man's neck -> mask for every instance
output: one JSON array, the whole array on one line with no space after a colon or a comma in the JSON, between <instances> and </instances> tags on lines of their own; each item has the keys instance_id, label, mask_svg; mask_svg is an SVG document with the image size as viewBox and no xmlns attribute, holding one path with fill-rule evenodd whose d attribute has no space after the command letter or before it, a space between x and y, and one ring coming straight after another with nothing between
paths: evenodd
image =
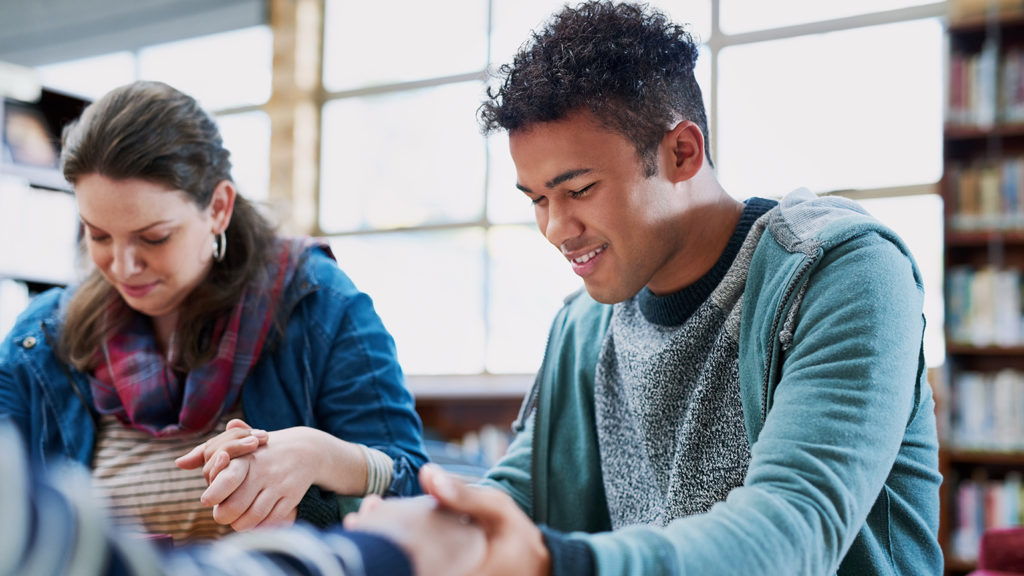
<instances>
[{"instance_id":1,"label":"man's neck","mask_svg":"<svg viewBox=\"0 0 1024 576\"><path fill-rule=\"evenodd\" d=\"M669 264L670 273L661 278L652 280L647 286L653 293L660 296L676 292L692 284L705 275L718 260L728 244L743 212L745 204L733 198L719 187L715 200L707 203L687 214L686 222L680 224L685 227L683 241L680 249Z\"/></svg>"}]
</instances>

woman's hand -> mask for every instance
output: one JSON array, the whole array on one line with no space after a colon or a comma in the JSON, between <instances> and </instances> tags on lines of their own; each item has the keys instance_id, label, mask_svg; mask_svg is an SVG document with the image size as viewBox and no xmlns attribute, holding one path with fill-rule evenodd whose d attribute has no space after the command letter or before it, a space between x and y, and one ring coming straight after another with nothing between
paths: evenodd
<instances>
[{"instance_id":1,"label":"woman's hand","mask_svg":"<svg viewBox=\"0 0 1024 576\"><path fill-rule=\"evenodd\" d=\"M253 453L261 446L265 445L269 437L266 431L253 429L240 419L232 419L227 423L225 432L195 447L187 454L182 456L175 460L175 464L181 469L190 470L203 466L203 473L208 485L212 482L218 473L226 467L231 459Z\"/></svg>"},{"instance_id":2,"label":"woman's hand","mask_svg":"<svg viewBox=\"0 0 1024 576\"><path fill-rule=\"evenodd\" d=\"M312 484L341 495L362 495L365 490L367 471L365 458L357 445L339 439L323 431L306 427L294 427L267 433L267 439L255 447L244 436L249 432L242 423L206 443L202 450L198 447L177 461L179 466L199 467L200 456L207 459L204 471L210 485L201 497L203 504L214 507L213 516L218 523L227 524L240 531L260 526L295 522L297 506Z\"/></svg>"}]
</instances>

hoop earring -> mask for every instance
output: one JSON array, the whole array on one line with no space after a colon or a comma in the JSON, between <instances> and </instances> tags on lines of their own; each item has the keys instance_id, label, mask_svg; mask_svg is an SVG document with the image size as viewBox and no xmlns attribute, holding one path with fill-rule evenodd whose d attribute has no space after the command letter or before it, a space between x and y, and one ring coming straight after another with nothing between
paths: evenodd
<instances>
[{"instance_id":1,"label":"hoop earring","mask_svg":"<svg viewBox=\"0 0 1024 576\"><path fill-rule=\"evenodd\" d=\"M213 257L215 261L219 262L223 261L226 253L227 245L226 232L222 231L214 238L213 245Z\"/></svg>"}]
</instances>

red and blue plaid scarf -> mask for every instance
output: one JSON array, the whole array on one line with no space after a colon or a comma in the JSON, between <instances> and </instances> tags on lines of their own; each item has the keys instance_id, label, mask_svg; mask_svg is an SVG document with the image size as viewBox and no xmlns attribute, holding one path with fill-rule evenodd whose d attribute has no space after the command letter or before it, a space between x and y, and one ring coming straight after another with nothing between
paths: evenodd
<instances>
[{"instance_id":1,"label":"red and blue plaid scarf","mask_svg":"<svg viewBox=\"0 0 1024 576\"><path fill-rule=\"evenodd\" d=\"M112 414L127 426L142 430L156 437L166 437L207 432L214 426L223 413L231 409L237 400L243 383L258 359L271 326L282 292L292 278L303 255L315 243L310 239L284 239L277 242L277 253L260 285L247 287L231 314L216 321L210 338L218 351L212 360L181 377L177 375L157 346L149 318L136 312L128 324L108 340L100 354L100 362L90 378L94 405L100 414Z\"/></svg>"}]
</instances>

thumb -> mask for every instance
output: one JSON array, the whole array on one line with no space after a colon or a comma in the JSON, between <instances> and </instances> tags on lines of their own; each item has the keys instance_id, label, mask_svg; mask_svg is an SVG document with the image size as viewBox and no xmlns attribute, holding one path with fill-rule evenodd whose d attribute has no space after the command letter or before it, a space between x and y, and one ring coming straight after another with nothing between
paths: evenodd
<instances>
[{"instance_id":1,"label":"thumb","mask_svg":"<svg viewBox=\"0 0 1024 576\"><path fill-rule=\"evenodd\" d=\"M226 426L226 429L252 429L247 423L240 419L234 418L229 421Z\"/></svg>"},{"instance_id":2,"label":"thumb","mask_svg":"<svg viewBox=\"0 0 1024 576\"><path fill-rule=\"evenodd\" d=\"M189 470L197 468L205 464L204 455L205 443L202 443L193 448L191 451L175 460L175 464L180 468L185 470Z\"/></svg>"},{"instance_id":3,"label":"thumb","mask_svg":"<svg viewBox=\"0 0 1024 576\"><path fill-rule=\"evenodd\" d=\"M507 496L502 492L488 488L469 485L452 477L438 465L427 463L420 470L420 482L424 491L434 497L442 507L453 513L466 516L484 527L497 525L504 519Z\"/></svg>"}]
</instances>

